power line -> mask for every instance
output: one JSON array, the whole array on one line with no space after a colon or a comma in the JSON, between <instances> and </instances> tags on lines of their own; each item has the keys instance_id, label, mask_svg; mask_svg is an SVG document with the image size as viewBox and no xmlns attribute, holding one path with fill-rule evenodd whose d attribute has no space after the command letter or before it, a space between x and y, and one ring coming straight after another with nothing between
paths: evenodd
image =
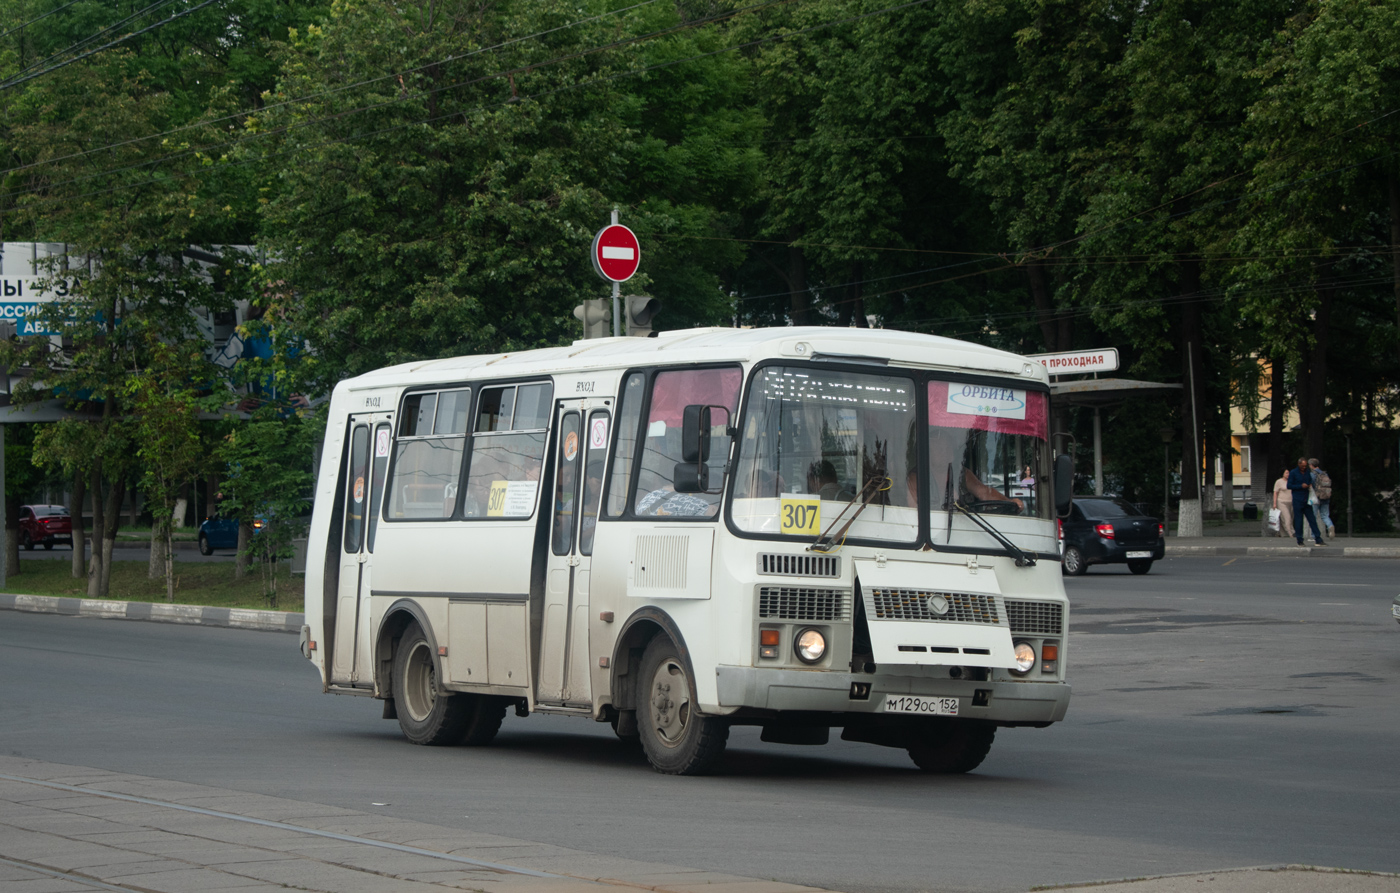
<instances>
[{"instance_id":1,"label":"power line","mask_svg":"<svg viewBox=\"0 0 1400 893\"><path fill-rule=\"evenodd\" d=\"M673 26L646 34L623 39L545 60L446 85L416 92L412 98L416 99L434 95L441 92L501 78L508 78L550 65L700 27L743 14L793 2L796 0L765 0L750 6ZM308 119L278 128L247 134L229 142L212 143L155 158L46 185L50 189L58 186L95 179L192 155L214 148L225 149L265 137L285 134L293 130L399 104L410 98L405 94L389 100ZM628 76L716 54L708 53L624 73L619 76ZM406 123L405 126L434 122L441 119L484 109L493 106L481 105L476 108ZM531 99L554 94L557 90L512 99L504 104L513 104L525 99ZM562 89L604 82L609 78L599 78ZM368 80L361 83L373 83L395 75L388 75ZM79 154L89 154L101 148ZM915 0L917 4L929 0ZM293 99L281 105L292 104ZM726 52L736 48L730 48L719 52ZM388 131L375 131L371 135ZM133 141L127 141L118 145L128 144Z\"/></svg>"},{"instance_id":2,"label":"power line","mask_svg":"<svg viewBox=\"0 0 1400 893\"><path fill-rule=\"evenodd\" d=\"M136 19L164 5L174 2L174 0L157 0L153 4L112 25L103 28L94 34L79 40L67 47L29 65L17 72L14 77L27 73L67 54L78 50L107 34ZM6 82L0 82L0 87L4 86Z\"/></svg>"},{"instance_id":3,"label":"power line","mask_svg":"<svg viewBox=\"0 0 1400 893\"><path fill-rule=\"evenodd\" d=\"M0 83L0 92L35 79L123 43L133 38L160 28L222 0L205 0L197 5L144 28L121 37L113 41L69 59L23 77L18 77L4 83ZM154 5L163 5L164 0Z\"/></svg>"},{"instance_id":4,"label":"power line","mask_svg":"<svg viewBox=\"0 0 1400 893\"><path fill-rule=\"evenodd\" d=\"M69 2L27 21L20 24L0 33L0 39L12 33L18 32L48 17L64 10L81 1L82 0L69 0Z\"/></svg>"},{"instance_id":5,"label":"power line","mask_svg":"<svg viewBox=\"0 0 1400 893\"><path fill-rule=\"evenodd\" d=\"M303 103L360 87L420 72L432 67L444 65L489 52L493 52L524 41L550 35L556 32L651 5L660 0L644 0L633 5L523 36L454 56L449 56L431 63L397 72L347 84L251 109L244 109L219 117L183 125L163 131L73 153L13 167L6 170L5 175L75 159L129 145L179 134L184 132L267 112L290 105Z\"/></svg>"},{"instance_id":6,"label":"power line","mask_svg":"<svg viewBox=\"0 0 1400 893\"><path fill-rule=\"evenodd\" d=\"M911 0L895 6L750 41L721 49L669 61L517 97L498 103L484 103L475 107L410 121L351 136L325 140L279 153L265 154L254 160L264 160L305 150L362 140L416 126L496 108L501 108L615 80L631 77L689 62L772 42L926 3L931 0ZM635 42L642 38L630 38L548 60L424 92L419 95L428 95L444 90L531 70L560 61ZM207 149L230 144L222 143L184 151L47 185L49 189L62 185L108 176L199 153ZM393 103L381 103L308 120L282 128L251 134L234 141L233 145L260 137L285 133L293 129L340 118L358 112L382 107ZM766 0L759 3L704 20L698 20L651 34L645 37L662 36L740 14L791 2L795 0ZM77 195L39 199L40 204L75 200L160 182L160 178L154 177L139 183L120 185ZM34 194L37 190L30 189L16 195ZM248 163L235 161L226 164Z\"/></svg>"}]
</instances>

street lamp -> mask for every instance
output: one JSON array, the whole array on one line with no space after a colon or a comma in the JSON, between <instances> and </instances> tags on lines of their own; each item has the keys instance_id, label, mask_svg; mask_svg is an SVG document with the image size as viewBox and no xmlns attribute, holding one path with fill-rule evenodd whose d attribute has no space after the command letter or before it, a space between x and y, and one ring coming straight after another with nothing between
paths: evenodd
<instances>
[{"instance_id":1,"label":"street lamp","mask_svg":"<svg viewBox=\"0 0 1400 893\"><path fill-rule=\"evenodd\" d=\"M1351 462L1351 436L1355 430L1354 422L1349 420L1342 423L1340 427L1346 439L1346 469L1347 491L1347 535L1349 539L1353 537L1353 508Z\"/></svg>"},{"instance_id":2,"label":"street lamp","mask_svg":"<svg viewBox=\"0 0 1400 893\"><path fill-rule=\"evenodd\" d=\"M1164 426L1159 431L1164 447L1164 530L1169 529L1170 523L1169 482L1170 477L1169 468L1169 446L1173 438L1175 428Z\"/></svg>"}]
</instances>

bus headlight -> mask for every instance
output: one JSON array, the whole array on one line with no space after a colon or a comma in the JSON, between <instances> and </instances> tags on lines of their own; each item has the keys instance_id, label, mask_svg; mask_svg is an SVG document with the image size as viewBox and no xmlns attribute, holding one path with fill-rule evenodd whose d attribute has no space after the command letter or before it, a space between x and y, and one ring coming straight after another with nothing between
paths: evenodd
<instances>
[{"instance_id":1,"label":"bus headlight","mask_svg":"<svg viewBox=\"0 0 1400 893\"><path fill-rule=\"evenodd\" d=\"M811 664L819 661L824 657L827 647L826 639L818 630L809 628L799 632L794 641L795 653L802 662Z\"/></svg>"},{"instance_id":2,"label":"bus headlight","mask_svg":"<svg viewBox=\"0 0 1400 893\"><path fill-rule=\"evenodd\" d=\"M1036 660L1036 655L1034 650L1027 642L1017 642L1014 651L1017 668L1015 672L1022 674L1028 673L1035 666Z\"/></svg>"}]
</instances>

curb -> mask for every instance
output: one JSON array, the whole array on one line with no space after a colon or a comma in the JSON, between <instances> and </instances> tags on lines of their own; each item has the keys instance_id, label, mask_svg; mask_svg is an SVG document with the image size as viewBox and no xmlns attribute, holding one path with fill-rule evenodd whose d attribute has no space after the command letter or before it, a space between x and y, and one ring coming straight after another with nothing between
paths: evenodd
<instances>
[{"instance_id":1,"label":"curb","mask_svg":"<svg viewBox=\"0 0 1400 893\"><path fill-rule=\"evenodd\" d=\"M1390 547L1347 546L1339 549L1335 547L1297 546L1232 546L1172 545L1169 540L1166 549L1166 557L1237 557L1304 558L1315 555L1320 557L1349 558L1400 559L1400 548Z\"/></svg>"},{"instance_id":2,"label":"curb","mask_svg":"<svg viewBox=\"0 0 1400 893\"><path fill-rule=\"evenodd\" d=\"M305 621L303 613L159 603L150 603L32 595L0 594L0 610L10 610L112 619L186 624L295 633L299 633Z\"/></svg>"}]
</instances>

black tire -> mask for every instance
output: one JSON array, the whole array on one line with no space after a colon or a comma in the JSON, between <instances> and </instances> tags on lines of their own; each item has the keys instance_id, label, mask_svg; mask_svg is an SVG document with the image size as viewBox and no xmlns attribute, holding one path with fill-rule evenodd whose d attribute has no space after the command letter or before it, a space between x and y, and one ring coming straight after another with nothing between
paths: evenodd
<instances>
[{"instance_id":1,"label":"black tire","mask_svg":"<svg viewBox=\"0 0 1400 893\"><path fill-rule=\"evenodd\" d=\"M969 772L979 766L989 753L997 727L986 721L959 719L945 719L932 722L917 733L917 740L906 747L911 759L924 772L943 774L957 774Z\"/></svg>"},{"instance_id":2,"label":"black tire","mask_svg":"<svg viewBox=\"0 0 1400 893\"><path fill-rule=\"evenodd\" d=\"M1080 576L1086 572L1088 566L1081 551L1077 547L1067 546L1062 557L1062 574L1069 576Z\"/></svg>"},{"instance_id":3,"label":"black tire","mask_svg":"<svg viewBox=\"0 0 1400 893\"><path fill-rule=\"evenodd\" d=\"M459 695L454 696L454 700L465 700L470 702L470 715L459 743L468 746L488 746L495 738L502 724L510 699L486 695Z\"/></svg>"},{"instance_id":4,"label":"black tire","mask_svg":"<svg viewBox=\"0 0 1400 893\"><path fill-rule=\"evenodd\" d=\"M214 551L205 534L201 533L198 538L198 544L199 552L205 556L211 556Z\"/></svg>"},{"instance_id":5,"label":"black tire","mask_svg":"<svg viewBox=\"0 0 1400 893\"><path fill-rule=\"evenodd\" d=\"M34 544L27 531L21 531L21 543L24 549L31 552L34 548Z\"/></svg>"},{"instance_id":6,"label":"black tire","mask_svg":"<svg viewBox=\"0 0 1400 893\"><path fill-rule=\"evenodd\" d=\"M1128 567L1131 572L1136 575L1143 575L1149 572L1154 562L1154 559L1132 559L1127 562Z\"/></svg>"},{"instance_id":7,"label":"black tire","mask_svg":"<svg viewBox=\"0 0 1400 893\"><path fill-rule=\"evenodd\" d=\"M711 771L722 758L729 733L728 722L699 714L692 672L670 639L658 634L646 648L641 663L637 686L637 724L642 747L652 767L663 774L698 775Z\"/></svg>"},{"instance_id":8,"label":"black tire","mask_svg":"<svg viewBox=\"0 0 1400 893\"><path fill-rule=\"evenodd\" d=\"M54 545L53 541L49 541L44 543L44 549L50 551L53 549Z\"/></svg>"},{"instance_id":9,"label":"black tire","mask_svg":"<svg viewBox=\"0 0 1400 893\"><path fill-rule=\"evenodd\" d=\"M396 647L393 662L392 689L400 728L411 743L429 746L457 745L466 735L475 711L471 698L455 696L438 690L431 643L415 621L406 628Z\"/></svg>"}]
</instances>

